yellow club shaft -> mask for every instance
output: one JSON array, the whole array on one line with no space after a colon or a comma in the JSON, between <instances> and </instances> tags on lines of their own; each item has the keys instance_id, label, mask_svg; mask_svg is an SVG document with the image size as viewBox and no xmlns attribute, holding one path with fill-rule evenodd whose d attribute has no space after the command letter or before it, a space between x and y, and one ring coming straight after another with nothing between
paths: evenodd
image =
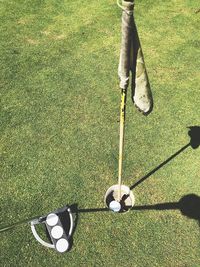
<instances>
[{"instance_id":1,"label":"yellow club shaft","mask_svg":"<svg viewBox=\"0 0 200 267\"><path fill-rule=\"evenodd\" d=\"M120 125L119 142L119 159L118 176L118 187L119 185L118 194L118 201L122 200L121 199L121 194L122 176L122 168L123 156L124 138L125 121L125 117L126 101L126 95L127 89L122 89L121 93L121 97L120 114Z\"/></svg>"}]
</instances>

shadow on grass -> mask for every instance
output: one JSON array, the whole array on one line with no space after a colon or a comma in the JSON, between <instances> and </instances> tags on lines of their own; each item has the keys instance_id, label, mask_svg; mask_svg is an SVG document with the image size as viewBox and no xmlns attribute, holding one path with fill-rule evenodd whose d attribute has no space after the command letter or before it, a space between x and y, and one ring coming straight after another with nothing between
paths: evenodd
<instances>
[{"instance_id":1,"label":"shadow on grass","mask_svg":"<svg viewBox=\"0 0 200 267\"><path fill-rule=\"evenodd\" d=\"M179 210L183 216L185 216L188 218L193 219L197 221L200 228L200 198L198 195L194 194L189 194L184 196L177 202L169 202L161 203L150 205L140 205L132 207L129 211L143 211L154 210L158 211L175 210ZM110 209L106 208L92 208L80 209L78 208L78 204L74 204L70 206L71 211L75 214L74 226L72 236L76 230L78 224L79 218L79 214L82 213L86 213L107 212L111 212ZM28 219L24 220L9 226L7 228L1 229L0 228L0 232L2 232L7 231L20 225L24 223L28 223L32 219ZM70 249L71 249L73 242L73 241L72 237L70 241L71 243Z\"/></svg>"},{"instance_id":2,"label":"shadow on grass","mask_svg":"<svg viewBox=\"0 0 200 267\"><path fill-rule=\"evenodd\" d=\"M191 219L197 220L200 227L200 198L198 195L194 194L189 194L184 196L177 202L169 202L161 203L150 205L145 205L135 206L130 209L130 211L135 211L154 210L160 211L173 210L179 210L183 216L185 216ZM74 207L74 205L71 206L72 213L73 212L77 214L77 219L76 224L78 220L78 214L81 213L85 213L104 212L111 211L107 208L98 208L82 209L78 209L77 203Z\"/></svg>"},{"instance_id":3,"label":"shadow on grass","mask_svg":"<svg viewBox=\"0 0 200 267\"><path fill-rule=\"evenodd\" d=\"M156 204L152 205L147 205L135 206L130 210L140 210L138 211L145 210L155 210L159 211L168 210L178 210L182 213L181 214L191 219L197 220L200 227L200 198L198 195L194 194L189 194L184 196L177 202L169 202Z\"/></svg>"},{"instance_id":4,"label":"shadow on grass","mask_svg":"<svg viewBox=\"0 0 200 267\"><path fill-rule=\"evenodd\" d=\"M185 145L172 155L159 165L144 176L137 181L137 182L133 184L130 188L132 190L136 187L143 182L153 174L176 157L181 153L187 149L187 148L191 146L194 149L198 148L200 144L200 127L198 126L190 126L192 127L187 127L190 129L188 133L189 137L190 137L190 141L189 143Z\"/></svg>"},{"instance_id":5,"label":"shadow on grass","mask_svg":"<svg viewBox=\"0 0 200 267\"><path fill-rule=\"evenodd\" d=\"M198 220L200 226L200 197L194 194L190 194L181 198L180 202L163 203L152 205L135 206L130 210L162 210L179 209L183 215L188 217L194 219ZM200 126L192 126L187 128L191 129L187 132L190 137L190 142L184 146L155 168L130 187L131 191L133 189L169 162L177 156L187 148L191 146L194 149L198 148L200 144ZM74 233L78 223L78 214L81 213L105 212L110 211L108 208L97 208L79 209L77 203L70 206L72 212L76 214L73 233ZM7 231L21 225L21 224L28 223L33 220L37 219L41 216L36 216L36 217L25 219L10 225L4 227L0 229L0 233Z\"/></svg>"}]
</instances>

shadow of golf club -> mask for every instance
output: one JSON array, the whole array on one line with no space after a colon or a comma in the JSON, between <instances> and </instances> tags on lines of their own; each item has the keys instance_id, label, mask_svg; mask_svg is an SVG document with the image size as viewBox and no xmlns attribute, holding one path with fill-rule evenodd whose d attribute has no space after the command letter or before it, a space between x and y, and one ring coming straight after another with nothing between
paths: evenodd
<instances>
[{"instance_id":1,"label":"shadow of golf club","mask_svg":"<svg viewBox=\"0 0 200 267\"><path fill-rule=\"evenodd\" d=\"M134 207L130 209L134 211L139 210L139 211L146 210L155 210L159 211L170 210L179 210L183 216L185 216L191 219L197 220L200 227L200 198L198 195L194 194L189 194L184 196L177 202L169 202L156 204L152 205L148 205L134 206Z\"/></svg>"},{"instance_id":2,"label":"shadow of golf club","mask_svg":"<svg viewBox=\"0 0 200 267\"><path fill-rule=\"evenodd\" d=\"M148 178L157 171L172 160L189 147L191 146L194 149L198 148L200 144L200 127L198 126L190 126L192 127L187 127L190 129L188 133L188 134L190 138L190 142L184 146L172 155L159 165L144 176L137 181L137 182L133 184L130 188L132 190L147 179Z\"/></svg>"},{"instance_id":3,"label":"shadow of golf club","mask_svg":"<svg viewBox=\"0 0 200 267\"><path fill-rule=\"evenodd\" d=\"M110 209L108 208L92 208L80 209L76 206L75 210L74 208L73 210L73 205L69 208L71 208L72 212L77 213L90 213L101 212L110 211Z\"/></svg>"}]
</instances>

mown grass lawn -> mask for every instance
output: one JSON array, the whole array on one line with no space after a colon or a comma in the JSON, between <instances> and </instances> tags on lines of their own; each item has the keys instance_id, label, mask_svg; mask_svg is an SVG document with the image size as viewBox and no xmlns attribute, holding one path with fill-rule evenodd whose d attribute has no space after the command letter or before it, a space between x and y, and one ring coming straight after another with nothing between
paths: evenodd
<instances>
[{"instance_id":1,"label":"mown grass lawn","mask_svg":"<svg viewBox=\"0 0 200 267\"><path fill-rule=\"evenodd\" d=\"M107 0L96 1L26 0L0 0L0 28L1 144L1 184L0 188L1 226L13 223L22 219L45 214L63 205L77 203L79 208L104 208L103 200L106 190L117 182L119 115L120 92L118 88L117 70L120 44L120 35L121 11L117 6L115 1ZM200 8L198 0L144 1L136 1L135 16L147 66L154 97L154 111L146 118L135 110L130 98L130 89L127 105L124 172L124 184L130 186L188 143L188 126L200 126L199 70L200 54L200 36L199 32L200 14L194 12ZM80 213L71 251L62 255L41 246L33 237L28 224L22 225L16 229L1 233L1 266L85 266L176 267L200 267L199 240L199 222L182 215L179 210L152 210L133 210L125 214L116 214L109 212L96 212ZM169 202L176 202L188 194L200 195L199 149L189 147L154 173L134 189L137 205L150 205Z\"/></svg>"}]
</instances>

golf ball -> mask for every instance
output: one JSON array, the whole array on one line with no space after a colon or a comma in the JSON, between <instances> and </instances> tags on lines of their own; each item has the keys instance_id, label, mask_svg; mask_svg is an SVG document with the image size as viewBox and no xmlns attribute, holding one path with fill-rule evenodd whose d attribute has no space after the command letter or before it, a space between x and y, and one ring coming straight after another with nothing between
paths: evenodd
<instances>
[{"instance_id":1,"label":"golf ball","mask_svg":"<svg viewBox=\"0 0 200 267\"><path fill-rule=\"evenodd\" d=\"M117 212L119 212L121 208L121 204L117 201L114 200L110 202L109 207L112 211Z\"/></svg>"}]
</instances>

